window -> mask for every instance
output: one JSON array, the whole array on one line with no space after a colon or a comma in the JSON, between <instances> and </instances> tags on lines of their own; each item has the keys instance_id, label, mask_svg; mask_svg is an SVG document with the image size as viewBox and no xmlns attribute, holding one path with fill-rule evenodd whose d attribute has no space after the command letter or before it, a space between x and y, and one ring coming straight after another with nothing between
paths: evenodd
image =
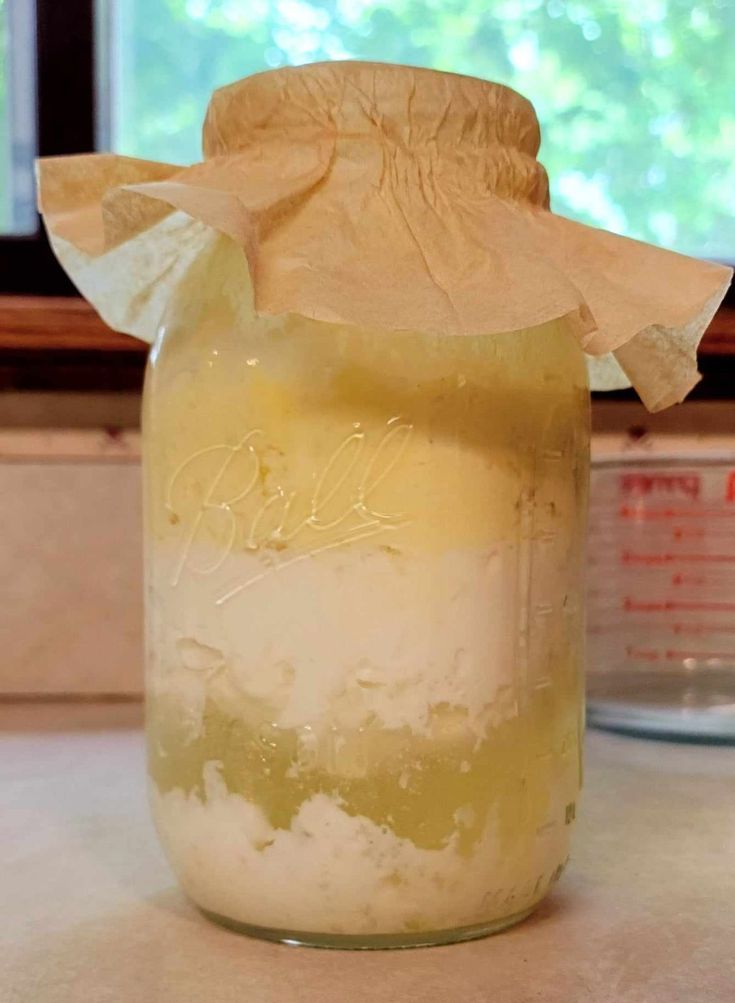
<instances>
[{"instance_id":1,"label":"window","mask_svg":"<svg viewBox=\"0 0 735 1003\"><path fill-rule=\"evenodd\" d=\"M409 63L463 72L508 83L532 99L540 117L544 136L541 157L551 176L553 209L579 220L696 255L732 262L735 256L735 0L450 0L63 0L0 0L0 289L16 292L72 292L56 265L31 210L31 156L108 149L134 156L185 164L198 160L200 128L209 94L216 87L260 69L321 59L358 58ZM35 53L32 45L34 10L38 29ZM34 117L33 66L37 65Z\"/></svg>"},{"instance_id":2,"label":"window","mask_svg":"<svg viewBox=\"0 0 735 1003\"><path fill-rule=\"evenodd\" d=\"M199 134L207 99L213 88L255 71L284 64L349 57L410 63L463 72L507 83L531 98L541 119L544 137L541 156L550 174L554 209L573 218L702 257L735 260L735 0L546 0L281 0L103 0L107 38L102 50L109 105L104 139L114 151L182 164L200 159Z\"/></svg>"},{"instance_id":3,"label":"window","mask_svg":"<svg viewBox=\"0 0 735 1003\"><path fill-rule=\"evenodd\" d=\"M32 233L36 227L32 164L36 148L35 123L35 13L33 4L12 4L7 0L0 0L0 233L23 234Z\"/></svg>"},{"instance_id":4,"label":"window","mask_svg":"<svg viewBox=\"0 0 735 1003\"><path fill-rule=\"evenodd\" d=\"M0 104L0 156L4 161L0 198L2 224L0 228L0 292L47 294L69 294L76 291L52 256L35 211L35 188L32 166L33 157L90 151L94 146L94 82L92 36L93 0L0 0L1 46L0 85L3 89Z\"/></svg>"}]
</instances>

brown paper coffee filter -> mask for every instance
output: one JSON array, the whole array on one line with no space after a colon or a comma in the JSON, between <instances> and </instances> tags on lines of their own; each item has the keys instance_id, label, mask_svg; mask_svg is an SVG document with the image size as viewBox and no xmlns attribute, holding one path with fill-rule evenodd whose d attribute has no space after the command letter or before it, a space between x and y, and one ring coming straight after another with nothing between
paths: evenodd
<instances>
[{"instance_id":1,"label":"brown paper coffee filter","mask_svg":"<svg viewBox=\"0 0 735 1003\"><path fill-rule=\"evenodd\" d=\"M732 271L573 222L549 212L547 174L536 159L540 130L531 104L509 88L468 77L392 65L346 62L281 69L251 76L213 94L203 132L205 162L186 168L103 154L39 161L40 205L54 250L70 276L111 327L152 342L170 299L192 263L220 232L242 245L249 267L256 314L296 313L316 320L390 331L422 331L453 336L498 334L565 317L588 354L594 390L634 384L648 408L654 411L681 400L697 381L696 348L729 283Z\"/></svg>"}]
</instances>

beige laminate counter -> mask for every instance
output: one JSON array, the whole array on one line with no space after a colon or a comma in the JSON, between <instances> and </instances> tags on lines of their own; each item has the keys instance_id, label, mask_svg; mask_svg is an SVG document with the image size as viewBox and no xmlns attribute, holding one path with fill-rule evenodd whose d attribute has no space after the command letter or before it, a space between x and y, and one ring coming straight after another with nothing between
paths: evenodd
<instances>
[{"instance_id":1,"label":"beige laminate counter","mask_svg":"<svg viewBox=\"0 0 735 1003\"><path fill-rule=\"evenodd\" d=\"M147 816L139 707L133 705L41 706L0 706L0 837L3 871L0 881L0 1001L10 1003L379 1003L698 1003L735 1002L735 748L676 745L589 733L587 775L572 863L553 896L525 924L492 938L449 947L389 952L348 953L281 946L243 938L203 920L176 890Z\"/></svg>"}]
</instances>

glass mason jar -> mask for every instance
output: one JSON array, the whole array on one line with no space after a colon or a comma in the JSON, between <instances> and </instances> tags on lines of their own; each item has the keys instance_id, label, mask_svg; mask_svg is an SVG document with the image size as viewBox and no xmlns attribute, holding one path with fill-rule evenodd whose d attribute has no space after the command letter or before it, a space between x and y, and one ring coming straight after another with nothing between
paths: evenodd
<instances>
[{"instance_id":1,"label":"glass mason jar","mask_svg":"<svg viewBox=\"0 0 735 1003\"><path fill-rule=\"evenodd\" d=\"M188 895L211 918L258 936L318 945L369 947L420 945L477 937L523 919L543 898L565 865L581 770L583 616L581 586L588 466L588 388L583 351L561 321L501 336L453 337L413 333L389 334L316 322L293 315L258 319L239 291L250 285L241 250L222 236L178 291L151 355L145 393L145 439L149 765L155 822L170 861Z\"/></svg>"}]
</instances>

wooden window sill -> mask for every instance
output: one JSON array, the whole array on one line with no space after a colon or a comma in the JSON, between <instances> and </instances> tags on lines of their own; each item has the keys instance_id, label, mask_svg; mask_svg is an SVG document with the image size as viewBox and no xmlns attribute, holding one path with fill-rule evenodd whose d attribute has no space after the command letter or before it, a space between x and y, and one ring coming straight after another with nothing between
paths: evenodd
<instances>
[{"instance_id":1,"label":"wooden window sill","mask_svg":"<svg viewBox=\"0 0 735 1003\"><path fill-rule=\"evenodd\" d=\"M112 331L82 298L0 296L0 350L41 351L56 351L60 350L146 353L148 346L137 339ZM735 356L735 306L726 306L719 310L705 335L700 350L702 356Z\"/></svg>"},{"instance_id":2,"label":"wooden window sill","mask_svg":"<svg viewBox=\"0 0 735 1003\"><path fill-rule=\"evenodd\" d=\"M145 355L149 346L135 338L112 331L84 299L76 297L52 297L0 296L0 350L21 351L46 351L123 352Z\"/></svg>"}]
</instances>

